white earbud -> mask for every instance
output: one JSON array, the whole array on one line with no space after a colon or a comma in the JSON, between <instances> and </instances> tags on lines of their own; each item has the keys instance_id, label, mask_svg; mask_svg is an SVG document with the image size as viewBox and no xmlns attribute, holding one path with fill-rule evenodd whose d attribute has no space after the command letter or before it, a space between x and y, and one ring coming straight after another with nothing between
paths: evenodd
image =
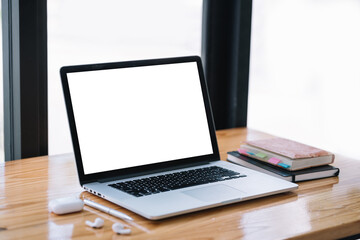
<instances>
[{"instance_id":1,"label":"white earbud","mask_svg":"<svg viewBox=\"0 0 360 240\"><path fill-rule=\"evenodd\" d=\"M87 225L94 228L99 228L103 227L104 223L104 220L100 218L96 218L94 222L88 221L88 220L85 222L86 224Z\"/></svg>"},{"instance_id":2,"label":"white earbud","mask_svg":"<svg viewBox=\"0 0 360 240\"><path fill-rule=\"evenodd\" d=\"M131 233L131 229L125 229L123 224L119 223L115 223L112 225L112 229L115 233L120 234L129 234Z\"/></svg>"}]
</instances>

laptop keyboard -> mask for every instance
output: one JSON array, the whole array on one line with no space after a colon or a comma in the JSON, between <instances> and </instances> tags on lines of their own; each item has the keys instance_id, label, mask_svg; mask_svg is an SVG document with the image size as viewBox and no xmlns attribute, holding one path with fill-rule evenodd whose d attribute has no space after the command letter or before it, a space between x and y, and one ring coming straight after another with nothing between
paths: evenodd
<instances>
[{"instance_id":1,"label":"laptop keyboard","mask_svg":"<svg viewBox=\"0 0 360 240\"><path fill-rule=\"evenodd\" d=\"M202 168L168 174L161 175L129 181L122 182L111 184L109 186L125 192L134 196L139 197L177 189L189 187L204 184L228 180L244 177L247 176L234 171L215 166Z\"/></svg>"}]
</instances>

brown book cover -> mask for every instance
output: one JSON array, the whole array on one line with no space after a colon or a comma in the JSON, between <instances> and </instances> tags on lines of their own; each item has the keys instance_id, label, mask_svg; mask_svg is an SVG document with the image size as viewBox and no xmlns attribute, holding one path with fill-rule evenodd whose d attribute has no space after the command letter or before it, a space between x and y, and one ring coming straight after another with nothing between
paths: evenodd
<instances>
[{"instance_id":1,"label":"brown book cover","mask_svg":"<svg viewBox=\"0 0 360 240\"><path fill-rule=\"evenodd\" d=\"M276 137L277 138L263 139L264 140L247 141L246 144L255 147L269 151L286 157L293 159L293 160L307 158L315 158L317 157L333 155L333 154L324 150L320 149L307 145L294 141L282 138Z\"/></svg>"}]
</instances>

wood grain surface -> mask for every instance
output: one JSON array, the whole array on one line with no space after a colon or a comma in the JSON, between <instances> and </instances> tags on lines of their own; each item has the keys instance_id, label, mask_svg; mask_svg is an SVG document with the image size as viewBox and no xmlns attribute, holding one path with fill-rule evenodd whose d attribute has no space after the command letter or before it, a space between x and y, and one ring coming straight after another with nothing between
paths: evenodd
<instances>
[{"instance_id":1,"label":"wood grain surface","mask_svg":"<svg viewBox=\"0 0 360 240\"><path fill-rule=\"evenodd\" d=\"M129 211L81 190L78 182L74 160L72 154L65 154L56 156L48 156L12 161L0 165L0 239L162 239L334 239L360 233L360 161L336 155L334 166L341 168L339 177L304 182L300 183L299 189L295 191L188 214L159 221L150 221ZM86 206L82 212L59 216L48 212L47 204L51 199L73 196L87 197L92 200L121 211L134 218L134 222L125 222ZM222 160L226 160L226 152L234 150L239 146L241 141L267 138L272 136L260 132L244 128L217 131L218 141ZM132 234L127 236L116 235L110 228L114 222L121 222L132 228ZM85 220L94 220L97 216L105 219L105 226L101 229L93 229L85 225Z\"/></svg>"}]
</instances>

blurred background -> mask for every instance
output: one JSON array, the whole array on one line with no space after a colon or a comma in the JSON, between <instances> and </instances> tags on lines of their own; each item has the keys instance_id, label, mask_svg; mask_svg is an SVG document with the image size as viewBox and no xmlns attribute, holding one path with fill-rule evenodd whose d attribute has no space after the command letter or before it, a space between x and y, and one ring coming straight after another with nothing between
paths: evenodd
<instances>
[{"instance_id":1,"label":"blurred background","mask_svg":"<svg viewBox=\"0 0 360 240\"><path fill-rule=\"evenodd\" d=\"M248 127L295 140L354 158L360 159L360 154L357 150L360 143L360 114L356 107L360 100L360 0L253 0L248 109ZM72 147L60 82L59 68L67 65L193 55L201 55L202 14L203 0L107 0L103 1L89 0L48 0L48 87L49 155L53 155L72 152ZM3 126L0 130L0 158L3 162Z\"/></svg>"}]
</instances>

